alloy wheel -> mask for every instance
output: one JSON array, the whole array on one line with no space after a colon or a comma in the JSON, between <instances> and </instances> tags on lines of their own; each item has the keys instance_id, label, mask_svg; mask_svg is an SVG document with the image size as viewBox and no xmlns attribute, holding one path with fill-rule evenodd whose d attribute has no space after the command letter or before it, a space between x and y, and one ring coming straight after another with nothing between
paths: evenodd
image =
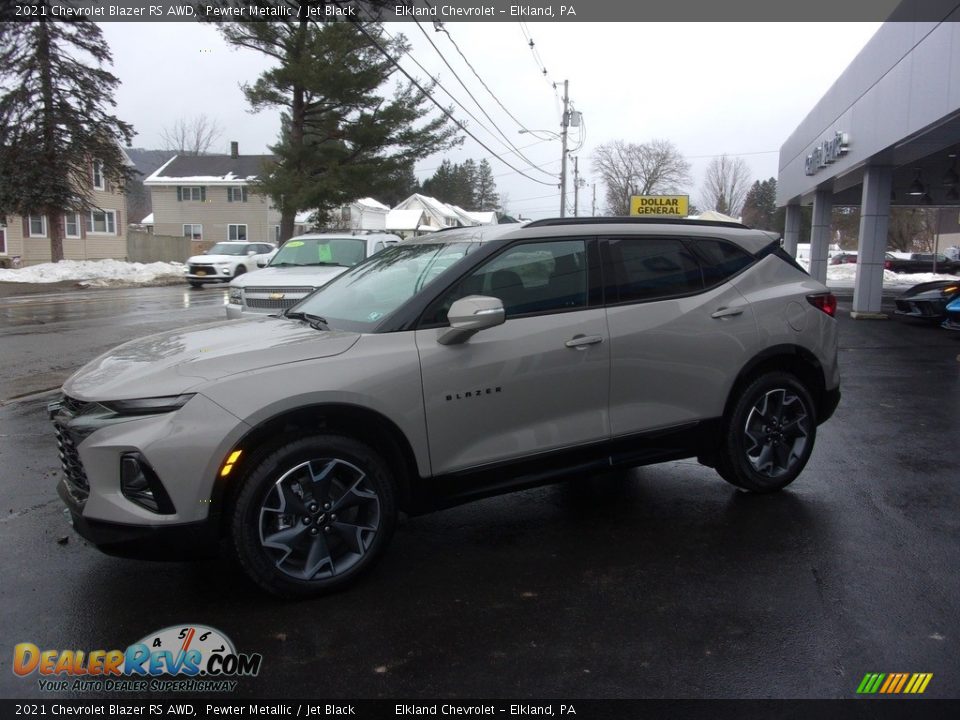
<instances>
[{"instance_id":1,"label":"alloy wheel","mask_svg":"<svg viewBox=\"0 0 960 720\"><path fill-rule=\"evenodd\" d=\"M772 478L779 477L789 472L803 455L809 441L810 417L801 398L786 389L781 388L767 391L754 405L748 414L744 429L746 441L745 448L747 459L754 471Z\"/></svg>"}]
</instances>

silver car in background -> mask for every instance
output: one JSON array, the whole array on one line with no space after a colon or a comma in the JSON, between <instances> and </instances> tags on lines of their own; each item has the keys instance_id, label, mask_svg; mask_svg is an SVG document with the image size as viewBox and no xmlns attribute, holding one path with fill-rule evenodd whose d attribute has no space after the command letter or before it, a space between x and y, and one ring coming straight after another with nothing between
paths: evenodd
<instances>
[{"instance_id":1,"label":"silver car in background","mask_svg":"<svg viewBox=\"0 0 960 720\"><path fill-rule=\"evenodd\" d=\"M368 257L385 248L402 242L399 236L386 233L372 233L361 235L326 233L301 235L292 238L273 254L263 269L239 277L230 282L228 303L226 307L227 317L232 319L247 316L274 314L290 308L315 290Z\"/></svg>"}]
</instances>

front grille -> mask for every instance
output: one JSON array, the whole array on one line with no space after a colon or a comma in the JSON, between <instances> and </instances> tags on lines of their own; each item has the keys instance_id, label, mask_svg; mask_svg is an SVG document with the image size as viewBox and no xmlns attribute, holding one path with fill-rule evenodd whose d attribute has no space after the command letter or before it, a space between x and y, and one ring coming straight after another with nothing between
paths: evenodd
<instances>
[{"instance_id":1,"label":"front grille","mask_svg":"<svg viewBox=\"0 0 960 720\"><path fill-rule=\"evenodd\" d=\"M207 275L213 275L217 274L216 268L212 265L191 264L187 267L189 267L189 274L197 274L198 271L203 271Z\"/></svg>"},{"instance_id":2,"label":"front grille","mask_svg":"<svg viewBox=\"0 0 960 720\"><path fill-rule=\"evenodd\" d=\"M81 414L91 407L92 403L83 401L64 395L61 400L61 406L69 415L74 416Z\"/></svg>"},{"instance_id":3,"label":"front grille","mask_svg":"<svg viewBox=\"0 0 960 720\"><path fill-rule=\"evenodd\" d=\"M284 310L293 306L315 290L311 287L246 287L244 291L244 302L248 308L262 310Z\"/></svg>"},{"instance_id":4,"label":"front grille","mask_svg":"<svg viewBox=\"0 0 960 720\"><path fill-rule=\"evenodd\" d=\"M71 491L80 503L85 502L89 495L89 483L73 439L68 429L59 422L54 420L54 430L57 441L60 458L65 479Z\"/></svg>"}]
</instances>

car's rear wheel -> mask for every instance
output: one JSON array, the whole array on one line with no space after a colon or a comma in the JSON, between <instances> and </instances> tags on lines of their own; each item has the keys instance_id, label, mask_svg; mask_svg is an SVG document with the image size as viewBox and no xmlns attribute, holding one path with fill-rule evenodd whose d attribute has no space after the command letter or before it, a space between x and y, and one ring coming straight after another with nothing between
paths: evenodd
<instances>
[{"instance_id":1,"label":"car's rear wheel","mask_svg":"<svg viewBox=\"0 0 960 720\"><path fill-rule=\"evenodd\" d=\"M772 372L761 375L750 382L737 399L725 423L724 435L716 469L724 479L738 487L755 492L772 492L783 488L793 481L804 468L811 454L816 434L816 410L809 392L796 376L785 372Z\"/></svg>"},{"instance_id":2,"label":"car's rear wheel","mask_svg":"<svg viewBox=\"0 0 960 720\"><path fill-rule=\"evenodd\" d=\"M317 435L282 445L256 461L245 476L233 510L231 527L235 550L243 568L260 586L277 595L292 598L313 596L341 589L371 567L386 547L395 527L397 513L394 481L385 462L371 448L351 438L334 435Z\"/></svg>"}]
</instances>

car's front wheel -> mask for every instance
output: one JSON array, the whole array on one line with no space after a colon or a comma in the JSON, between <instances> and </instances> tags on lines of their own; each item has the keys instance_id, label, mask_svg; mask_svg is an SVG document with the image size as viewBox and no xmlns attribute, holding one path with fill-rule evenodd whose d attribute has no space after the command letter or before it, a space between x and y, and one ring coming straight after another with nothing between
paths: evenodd
<instances>
[{"instance_id":1,"label":"car's front wheel","mask_svg":"<svg viewBox=\"0 0 960 720\"><path fill-rule=\"evenodd\" d=\"M725 423L724 432L716 469L724 479L738 487L755 492L770 492L782 489L794 480L804 468L811 454L816 434L816 410L809 392L796 376L785 372L772 372L761 375L750 382L737 399Z\"/></svg>"},{"instance_id":2,"label":"car's front wheel","mask_svg":"<svg viewBox=\"0 0 960 720\"><path fill-rule=\"evenodd\" d=\"M351 438L335 435L319 435L287 443L261 457L246 473L232 515L232 538L237 555L245 571L261 586L274 594L292 598L313 596L343 588L372 566L388 544L396 523L397 508L393 478L385 462L371 448Z\"/></svg>"}]
</instances>

